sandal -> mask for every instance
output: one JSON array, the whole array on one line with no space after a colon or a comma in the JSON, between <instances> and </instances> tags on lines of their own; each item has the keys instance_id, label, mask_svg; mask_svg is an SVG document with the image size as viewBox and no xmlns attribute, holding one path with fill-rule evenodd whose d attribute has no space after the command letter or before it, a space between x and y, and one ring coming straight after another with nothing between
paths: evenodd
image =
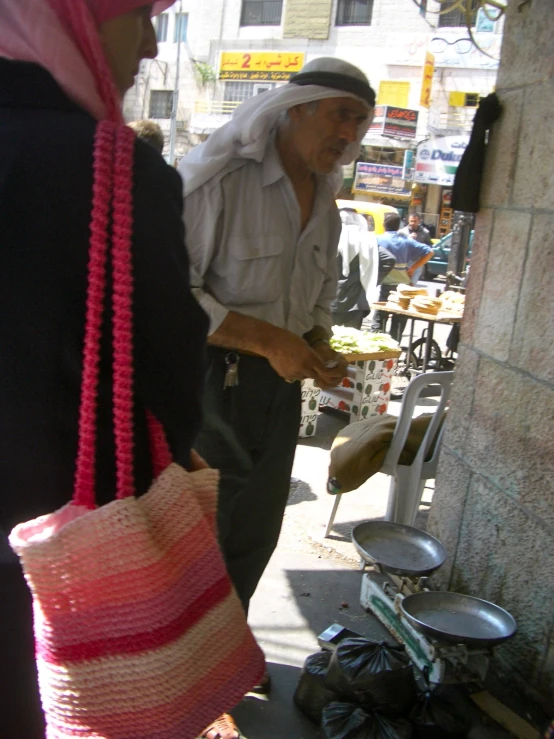
<instances>
[{"instance_id":1,"label":"sandal","mask_svg":"<svg viewBox=\"0 0 554 739\"><path fill-rule=\"evenodd\" d=\"M258 684L253 687L249 692L254 694L261 695L269 695L271 688L271 676L267 670L266 671Z\"/></svg>"},{"instance_id":2,"label":"sandal","mask_svg":"<svg viewBox=\"0 0 554 739\"><path fill-rule=\"evenodd\" d=\"M208 727L203 732L198 739L242 739L242 735L231 715L224 713L218 718Z\"/></svg>"}]
</instances>

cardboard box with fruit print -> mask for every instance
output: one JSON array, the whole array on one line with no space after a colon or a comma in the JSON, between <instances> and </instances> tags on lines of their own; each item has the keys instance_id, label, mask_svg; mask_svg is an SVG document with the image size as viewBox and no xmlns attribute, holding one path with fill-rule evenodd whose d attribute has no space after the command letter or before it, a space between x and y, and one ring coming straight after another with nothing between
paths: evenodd
<instances>
[{"instance_id":1,"label":"cardboard box with fruit print","mask_svg":"<svg viewBox=\"0 0 554 739\"><path fill-rule=\"evenodd\" d=\"M313 380L308 379L301 382L302 401L300 427L299 436L303 438L312 436L316 433L317 419L319 412L319 400L321 392L320 388L314 386Z\"/></svg>"},{"instance_id":2,"label":"cardboard box with fruit print","mask_svg":"<svg viewBox=\"0 0 554 739\"><path fill-rule=\"evenodd\" d=\"M383 360L358 360L355 365L356 373L351 412L351 421L359 420L377 415L381 415L386 412L390 398L391 384L391 378L397 361L396 357Z\"/></svg>"},{"instance_id":3,"label":"cardboard box with fruit print","mask_svg":"<svg viewBox=\"0 0 554 739\"><path fill-rule=\"evenodd\" d=\"M391 380L400 352L388 351L369 355L349 355L348 358L351 363L348 369L348 373L339 387L332 390L325 390L320 397L320 405L349 413L351 422L377 415L381 415L386 412L390 398Z\"/></svg>"}]
</instances>

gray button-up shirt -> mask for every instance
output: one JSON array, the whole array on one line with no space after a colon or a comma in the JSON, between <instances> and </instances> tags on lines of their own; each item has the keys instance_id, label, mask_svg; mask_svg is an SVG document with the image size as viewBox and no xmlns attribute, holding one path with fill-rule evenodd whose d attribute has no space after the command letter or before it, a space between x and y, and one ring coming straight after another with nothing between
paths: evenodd
<instances>
[{"instance_id":1,"label":"gray button-up shirt","mask_svg":"<svg viewBox=\"0 0 554 739\"><path fill-rule=\"evenodd\" d=\"M336 256L341 224L331 189L325 177L318 177L313 213L305 229L301 233L301 212L291 183L283 169L272 137L262 163L234 159L222 172L186 197L184 214L187 245L191 263L191 283L196 297L210 318L210 334L217 329L230 310L266 321L301 335L318 325L331 330L330 303L335 298L337 286Z\"/></svg>"}]
</instances>

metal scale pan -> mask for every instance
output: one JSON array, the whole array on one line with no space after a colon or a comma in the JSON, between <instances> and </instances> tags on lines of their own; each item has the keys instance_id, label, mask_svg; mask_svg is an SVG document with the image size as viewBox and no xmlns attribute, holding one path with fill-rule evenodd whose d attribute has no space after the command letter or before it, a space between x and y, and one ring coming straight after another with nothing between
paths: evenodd
<instances>
[{"instance_id":1,"label":"metal scale pan","mask_svg":"<svg viewBox=\"0 0 554 739\"><path fill-rule=\"evenodd\" d=\"M406 525L383 521L367 521L356 526L352 532L352 540L360 556L369 564L377 564L387 573L412 577L428 575L440 567L446 559L447 552L444 546L434 537L416 528Z\"/></svg>"},{"instance_id":2,"label":"metal scale pan","mask_svg":"<svg viewBox=\"0 0 554 739\"><path fill-rule=\"evenodd\" d=\"M517 629L516 621L509 613L500 607L487 601L470 596L452 592L440 591L424 591L403 597L400 605L404 618L422 635L438 641L485 647L494 646L512 637Z\"/></svg>"}]
</instances>

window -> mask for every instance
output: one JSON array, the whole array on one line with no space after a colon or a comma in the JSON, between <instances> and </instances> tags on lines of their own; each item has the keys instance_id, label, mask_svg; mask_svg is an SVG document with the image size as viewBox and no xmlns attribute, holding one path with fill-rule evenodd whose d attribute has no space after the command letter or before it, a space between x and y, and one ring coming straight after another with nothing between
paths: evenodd
<instances>
[{"instance_id":1,"label":"window","mask_svg":"<svg viewBox=\"0 0 554 739\"><path fill-rule=\"evenodd\" d=\"M224 101L240 103L254 96L274 87L274 83L256 83L250 82L239 81L235 82L225 82L224 91Z\"/></svg>"},{"instance_id":2,"label":"window","mask_svg":"<svg viewBox=\"0 0 554 739\"><path fill-rule=\"evenodd\" d=\"M480 96L478 93L468 93L455 91L449 94L448 103L450 107L465 107L474 108L479 106Z\"/></svg>"},{"instance_id":3,"label":"window","mask_svg":"<svg viewBox=\"0 0 554 739\"><path fill-rule=\"evenodd\" d=\"M448 9L453 8L458 4L459 0L447 0L442 3L440 9L450 11L438 16L438 27L466 27L467 23L467 17L465 9L459 7L451 10ZM471 26L475 26L479 0L471 0Z\"/></svg>"},{"instance_id":4,"label":"window","mask_svg":"<svg viewBox=\"0 0 554 739\"><path fill-rule=\"evenodd\" d=\"M373 4L373 0L338 0L336 22L336 26L355 25L370 25L372 16Z\"/></svg>"},{"instance_id":5,"label":"window","mask_svg":"<svg viewBox=\"0 0 554 739\"><path fill-rule=\"evenodd\" d=\"M379 86L377 104L382 105L389 105L404 108L408 108L408 103L410 87L410 82L382 81Z\"/></svg>"},{"instance_id":6,"label":"window","mask_svg":"<svg viewBox=\"0 0 554 739\"><path fill-rule=\"evenodd\" d=\"M167 41L168 19L168 13L164 13L159 15L156 19L155 27L156 35L156 39L159 43Z\"/></svg>"},{"instance_id":7,"label":"window","mask_svg":"<svg viewBox=\"0 0 554 739\"><path fill-rule=\"evenodd\" d=\"M243 0L240 26L266 25L280 25L282 12L282 0Z\"/></svg>"},{"instance_id":8,"label":"window","mask_svg":"<svg viewBox=\"0 0 554 739\"><path fill-rule=\"evenodd\" d=\"M188 13L177 13L175 16L174 39L174 43L185 42L187 39Z\"/></svg>"},{"instance_id":9,"label":"window","mask_svg":"<svg viewBox=\"0 0 554 739\"><path fill-rule=\"evenodd\" d=\"M150 96L149 118L157 119L171 118L172 102L172 91L160 90L152 90Z\"/></svg>"}]
</instances>

